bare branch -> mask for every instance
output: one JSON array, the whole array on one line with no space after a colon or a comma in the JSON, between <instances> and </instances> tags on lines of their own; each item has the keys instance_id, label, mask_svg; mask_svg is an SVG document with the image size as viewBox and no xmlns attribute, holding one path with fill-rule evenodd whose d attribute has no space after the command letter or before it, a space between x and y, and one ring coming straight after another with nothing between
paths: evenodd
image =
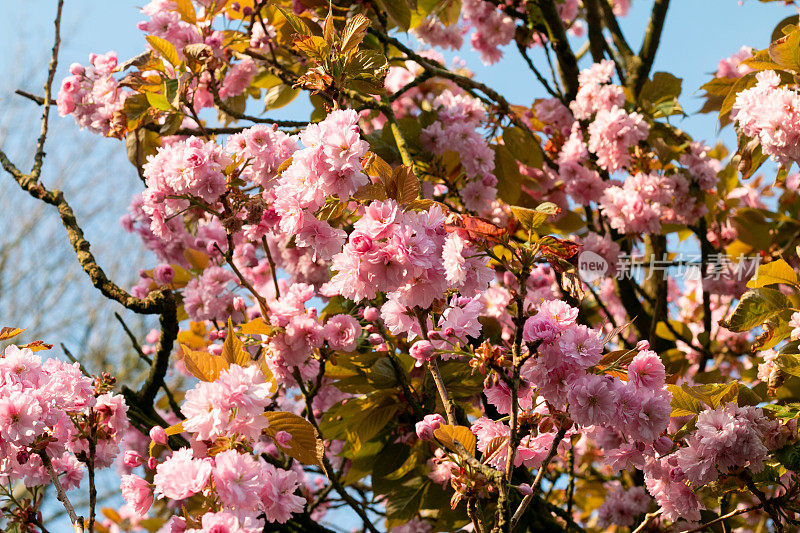
<instances>
[{"instance_id":1,"label":"bare branch","mask_svg":"<svg viewBox=\"0 0 800 533\"><path fill-rule=\"evenodd\" d=\"M43 108L40 135L37 142L33 167L30 174L34 181L38 180L43 163L44 153L44 147L47 134L51 99L50 95L58 60L58 54L61 40L60 33L61 18L63 5L63 0L58 0L57 8L57 12L54 23L55 31L54 41L47 79L44 88L44 98L42 102Z\"/></svg>"}]
</instances>

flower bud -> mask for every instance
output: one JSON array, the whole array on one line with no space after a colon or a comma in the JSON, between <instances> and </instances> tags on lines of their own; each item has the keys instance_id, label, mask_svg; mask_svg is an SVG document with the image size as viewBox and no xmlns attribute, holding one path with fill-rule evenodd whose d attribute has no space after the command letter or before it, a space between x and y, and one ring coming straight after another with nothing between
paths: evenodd
<instances>
[{"instance_id":1,"label":"flower bud","mask_svg":"<svg viewBox=\"0 0 800 533\"><path fill-rule=\"evenodd\" d=\"M422 366L422 364L431 360L435 352L434 346L428 340L418 340L410 347L409 353L416 361L416 366Z\"/></svg>"},{"instance_id":2,"label":"flower bud","mask_svg":"<svg viewBox=\"0 0 800 533\"><path fill-rule=\"evenodd\" d=\"M425 441L432 440L434 436L434 431L446 422L440 414L431 414L425 416L423 420L415 424L415 428L418 438Z\"/></svg>"},{"instance_id":3,"label":"flower bud","mask_svg":"<svg viewBox=\"0 0 800 533\"><path fill-rule=\"evenodd\" d=\"M153 426L150 431L149 435L152 441L158 444L165 445L167 444L167 436L165 430L160 426Z\"/></svg>"},{"instance_id":4,"label":"flower bud","mask_svg":"<svg viewBox=\"0 0 800 533\"><path fill-rule=\"evenodd\" d=\"M137 467L141 465L143 461L141 455L137 452L133 450L127 450L123 457L123 463L127 466L131 468Z\"/></svg>"}]
</instances>

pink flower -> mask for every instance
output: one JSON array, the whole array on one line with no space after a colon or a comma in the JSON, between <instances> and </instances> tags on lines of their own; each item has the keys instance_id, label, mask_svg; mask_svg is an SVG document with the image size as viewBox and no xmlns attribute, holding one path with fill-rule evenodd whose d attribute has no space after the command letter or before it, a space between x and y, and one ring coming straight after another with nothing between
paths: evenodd
<instances>
[{"instance_id":1,"label":"pink flower","mask_svg":"<svg viewBox=\"0 0 800 533\"><path fill-rule=\"evenodd\" d=\"M644 388L653 390L660 389L664 384L666 378L664 365L659 356L654 352L650 350L643 350L636 355L630 363L628 367L628 376L631 382L637 388Z\"/></svg>"},{"instance_id":2,"label":"pink flower","mask_svg":"<svg viewBox=\"0 0 800 533\"><path fill-rule=\"evenodd\" d=\"M226 450L216 455L214 459L215 465L213 471L214 488L223 505L227 507L242 510L253 510L257 508L260 502L261 478L261 465L249 454L241 454L234 450Z\"/></svg>"},{"instance_id":3,"label":"pink flower","mask_svg":"<svg viewBox=\"0 0 800 533\"><path fill-rule=\"evenodd\" d=\"M123 497L128 504L141 516L145 516L153 502L153 493L147 481L136 475L130 474L122 477L120 488Z\"/></svg>"},{"instance_id":4,"label":"pink flower","mask_svg":"<svg viewBox=\"0 0 800 533\"><path fill-rule=\"evenodd\" d=\"M292 514L301 512L305 505L305 500L301 497L294 494L298 487L298 474L292 471L279 470L269 463L262 463L262 485L260 495L264 512L268 522L284 523L290 519Z\"/></svg>"},{"instance_id":5,"label":"pink flower","mask_svg":"<svg viewBox=\"0 0 800 533\"><path fill-rule=\"evenodd\" d=\"M182 500L203 490L209 481L212 471L212 465L207 459L194 459L192 449L183 448L176 451L162 463L157 466L153 481L155 485L155 495L174 500Z\"/></svg>"},{"instance_id":6,"label":"pink flower","mask_svg":"<svg viewBox=\"0 0 800 533\"><path fill-rule=\"evenodd\" d=\"M597 162L600 167L612 173L618 170L627 168L630 162L630 148L647 138L650 128L643 116L635 112L630 114L616 106L609 109L600 109L588 129L589 137L588 147L591 152L597 155Z\"/></svg>"},{"instance_id":7,"label":"pink flower","mask_svg":"<svg viewBox=\"0 0 800 533\"><path fill-rule=\"evenodd\" d=\"M415 366L419 367L431 360L434 356L435 352L435 348L430 341L424 340L418 340L410 347L409 353L416 361Z\"/></svg>"},{"instance_id":8,"label":"pink flower","mask_svg":"<svg viewBox=\"0 0 800 533\"><path fill-rule=\"evenodd\" d=\"M577 379L570 387L568 395L570 414L574 421L583 426L604 424L612 420L615 410L615 394L607 378L592 374L588 374Z\"/></svg>"},{"instance_id":9,"label":"pink flower","mask_svg":"<svg viewBox=\"0 0 800 533\"><path fill-rule=\"evenodd\" d=\"M418 438L425 441L432 440L434 436L434 431L442 425L446 424L446 422L442 416L438 414L425 415L423 420L415 424L415 428Z\"/></svg>"},{"instance_id":10,"label":"pink flower","mask_svg":"<svg viewBox=\"0 0 800 533\"><path fill-rule=\"evenodd\" d=\"M339 314L328 319L324 328L324 336L331 348L350 352L355 349L362 332L362 328L356 319L349 315Z\"/></svg>"}]
</instances>

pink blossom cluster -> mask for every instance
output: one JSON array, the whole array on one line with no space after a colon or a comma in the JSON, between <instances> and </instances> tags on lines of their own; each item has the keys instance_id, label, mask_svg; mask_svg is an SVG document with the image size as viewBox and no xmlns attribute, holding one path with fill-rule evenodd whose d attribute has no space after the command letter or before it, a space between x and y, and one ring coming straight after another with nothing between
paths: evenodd
<instances>
[{"instance_id":1,"label":"pink blossom cluster","mask_svg":"<svg viewBox=\"0 0 800 533\"><path fill-rule=\"evenodd\" d=\"M767 437L777 431L778 422L766 418L760 408L748 406L740 407L733 403L729 403L714 410L705 410L698 416L697 429L687 440L687 446L679 449L675 454L678 465L684 475L696 488L715 481L721 474L725 474L736 468L747 467L755 474L763 470L768 450L764 442Z\"/></svg>"},{"instance_id":2,"label":"pink blossom cluster","mask_svg":"<svg viewBox=\"0 0 800 533\"><path fill-rule=\"evenodd\" d=\"M734 54L726 58L720 59L715 76L718 78L739 78L752 71L752 68L742 62L752 57L753 48L747 46L743 46L740 50Z\"/></svg>"},{"instance_id":3,"label":"pink blossom cluster","mask_svg":"<svg viewBox=\"0 0 800 533\"><path fill-rule=\"evenodd\" d=\"M138 29L148 34L163 38L174 45L180 55L184 47L189 44L203 42L203 39L196 26L183 20L177 10L174 0L152 0L141 9L142 13L149 17L147 21L142 21L137 24Z\"/></svg>"},{"instance_id":4,"label":"pink blossom cluster","mask_svg":"<svg viewBox=\"0 0 800 533\"><path fill-rule=\"evenodd\" d=\"M446 88L433 102L433 107L438 109L438 121L423 129L420 138L424 147L436 155L443 155L449 151L458 153L468 182L459 187L458 191L466 208L479 213L485 213L495 199L497 179L494 175L494 153L478 130L485 119L485 109L480 101L466 94L458 94Z\"/></svg>"},{"instance_id":5,"label":"pink blossom cluster","mask_svg":"<svg viewBox=\"0 0 800 533\"><path fill-rule=\"evenodd\" d=\"M575 322L578 311L558 299L542 302L537 313L526 321L523 336L525 342L538 344L538 355L523 366L523 375L547 401L556 406L568 405L568 413L579 426L613 426L631 443L640 444L646 449L665 431L670 415L670 394L664 389L665 369L658 355L643 346L627 367L628 381L624 382L607 375L586 372L601 360L604 343L599 333Z\"/></svg>"},{"instance_id":6,"label":"pink blossom cluster","mask_svg":"<svg viewBox=\"0 0 800 533\"><path fill-rule=\"evenodd\" d=\"M81 129L86 128L93 132L108 136L115 133L111 130L117 129L121 120L124 128L124 118L120 117L125 101L129 93L122 89L112 75L117 66L117 54L111 51L103 55L90 54L90 66L85 67L77 63L70 65L70 75L63 80L57 98L58 111L60 116L72 115Z\"/></svg>"},{"instance_id":7,"label":"pink blossom cluster","mask_svg":"<svg viewBox=\"0 0 800 533\"><path fill-rule=\"evenodd\" d=\"M78 363L68 364L53 358L44 361L29 349L8 345L0 358L0 457L0 476L5 484L12 480L22 480L28 486L51 484L50 477L42 462L42 455L47 454L66 489L77 487L84 473L76 455L89 453L87 437L93 431L96 437L95 467L101 469L110 466L119 451L119 444L129 425L126 417L127 406L121 396L110 393L97 393L92 380L83 376Z\"/></svg>"},{"instance_id":8,"label":"pink blossom cluster","mask_svg":"<svg viewBox=\"0 0 800 533\"><path fill-rule=\"evenodd\" d=\"M629 489L625 489L618 480L603 485L606 490L604 502L598 510L598 525L605 528L614 525L618 527L624 527L633 525L636 518L647 511L650 505L651 499L643 487L633 487Z\"/></svg>"},{"instance_id":9,"label":"pink blossom cluster","mask_svg":"<svg viewBox=\"0 0 800 533\"><path fill-rule=\"evenodd\" d=\"M707 211L705 206L698 203L695 197L691 195L689 182L683 175L678 173L667 175L637 173L627 178L622 185L613 185L606 188L599 202L602 213L608 219L611 226L622 233L658 233L661 229L661 224L669 222L674 223L692 224Z\"/></svg>"},{"instance_id":10,"label":"pink blossom cluster","mask_svg":"<svg viewBox=\"0 0 800 533\"><path fill-rule=\"evenodd\" d=\"M172 216L190 207L189 197L197 197L205 202L213 205L226 189L227 179L224 171L231 162L230 158L214 141L205 141L197 137L191 137L184 141L180 141L159 149L156 155L149 156L143 170L147 188L142 194L143 198L142 210L151 218L151 229L156 236L167 239L171 234L171 227L167 222Z\"/></svg>"},{"instance_id":11,"label":"pink blossom cluster","mask_svg":"<svg viewBox=\"0 0 800 533\"><path fill-rule=\"evenodd\" d=\"M466 31L466 29L456 23L445 26L436 16L430 16L411 31L414 36L423 43L430 46L439 47L447 49L457 50L461 48L463 44L463 36Z\"/></svg>"},{"instance_id":12,"label":"pink blossom cluster","mask_svg":"<svg viewBox=\"0 0 800 533\"><path fill-rule=\"evenodd\" d=\"M183 422L183 429L193 434L196 440L213 442L222 437L231 437L235 436L252 441L259 440L262 430L268 426L268 420L262 415L269 404L273 386L268 383L259 367L254 365L243 367L234 364L221 372L218 378L212 382L201 381L194 388L187 391L181 410L186 418Z\"/></svg>"},{"instance_id":13,"label":"pink blossom cluster","mask_svg":"<svg viewBox=\"0 0 800 533\"><path fill-rule=\"evenodd\" d=\"M486 65L496 63L502 56L502 52L499 47L509 44L514 37L515 27L514 19L500 10L493 3L483 0L467 0L462 3L461 15L465 24L474 29L470 39L471 45L480 55L482 62Z\"/></svg>"},{"instance_id":14,"label":"pink blossom cluster","mask_svg":"<svg viewBox=\"0 0 800 533\"><path fill-rule=\"evenodd\" d=\"M279 219L279 228L283 234L294 235L297 246L312 249L316 257L327 260L342 249L346 236L344 231L332 227L329 223L314 216L315 212L323 206L328 198L333 197L342 202L347 202L355 191L370 181L362 170L361 159L368 149L368 144L360 137L358 124L359 116L353 109L332 111L322 122L309 125L299 136L304 148L293 154L291 163L278 180L273 190L274 199L273 207Z\"/></svg>"},{"instance_id":15,"label":"pink blossom cluster","mask_svg":"<svg viewBox=\"0 0 800 533\"><path fill-rule=\"evenodd\" d=\"M490 445L494 444L492 456L486 456L485 463L490 465L500 470L505 470L507 459L510 452L508 444L508 438L510 434L510 428L506 422L494 421L486 417L481 417L472 424L471 431L476 435L478 451L486 452ZM556 432L534 431L523 436L514 459L514 467L523 466L527 468L538 468L549 452L553 445ZM543 414L548 410L542 402L535 411ZM506 437L498 446L495 439Z\"/></svg>"},{"instance_id":16,"label":"pink blossom cluster","mask_svg":"<svg viewBox=\"0 0 800 533\"><path fill-rule=\"evenodd\" d=\"M353 230L343 250L333 258L332 268L336 273L322 289L322 294L328 296L339 294L357 302L375 298L379 292L387 293L388 301L383 305L382 315L392 333L418 332L418 326L409 309L414 307L427 308L449 288L458 289L462 295L472 296L484 289L492 278L491 270L486 266L486 258L480 256L474 246L458 234L447 234L444 227L444 214L436 204L427 211L402 211L394 200L374 201L360 210L361 217L355 222ZM444 313L443 324L456 323L465 312L463 307L457 305Z\"/></svg>"},{"instance_id":17,"label":"pink blossom cluster","mask_svg":"<svg viewBox=\"0 0 800 533\"><path fill-rule=\"evenodd\" d=\"M717 173L721 170L720 162L712 158L708 155L711 149L707 146L700 142L694 142L690 145L688 153L682 155L679 160L680 164L686 168L686 173L692 182L696 183L699 188L706 192L714 192L718 179Z\"/></svg>"},{"instance_id":18,"label":"pink blossom cluster","mask_svg":"<svg viewBox=\"0 0 800 533\"><path fill-rule=\"evenodd\" d=\"M774 71L763 71L756 74L757 83L754 87L739 92L733 105L731 116L744 135L757 139L760 143L764 154L768 155L782 166L788 168L794 162L800 161L800 95L796 91L781 85L780 76Z\"/></svg>"},{"instance_id":19,"label":"pink blossom cluster","mask_svg":"<svg viewBox=\"0 0 800 533\"><path fill-rule=\"evenodd\" d=\"M217 511L210 511L199 518L203 529L188 529L187 531L219 531L254 532L263 530L262 516L270 523L286 523L293 513L302 512L306 499L294 493L298 490L299 478L297 472L290 470L280 470L260 457L230 449L218 453L212 457L197 454L191 448L183 448L173 452L170 456L156 465L152 485L136 474L122 476L121 492L127 503L140 515L145 515L155 498L164 499L179 504L195 494L202 494L216 505ZM177 518L178 523L185 524L182 518Z\"/></svg>"},{"instance_id":20,"label":"pink blossom cluster","mask_svg":"<svg viewBox=\"0 0 800 533\"><path fill-rule=\"evenodd\" d=\"M283 292L280 297L269 302L269 319L271 324L283 328L281 332L270 337L267 344L266 358L271 370L278 381L293 383L292 372L294 368L299 368L302 374L313 375L317 368L317 361L311 359L314 350L323 346L327 342L329 348L346 352L354 351L362 335L363 330L358 320L349 315L339 314L329 317L324 324L317 315L316 308L306 308L307 302L317 295L312 285L301 283L294 283Z\"/></svg>"}]
</instances>

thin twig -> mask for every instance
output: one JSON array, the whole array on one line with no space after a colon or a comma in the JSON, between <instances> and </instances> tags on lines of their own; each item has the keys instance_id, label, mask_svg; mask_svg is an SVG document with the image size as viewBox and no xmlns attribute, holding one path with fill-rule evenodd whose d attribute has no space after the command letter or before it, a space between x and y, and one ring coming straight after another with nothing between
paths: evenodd
<instances>
[{"instance_id":1,"label":"thin twig","mask_svg":"<svg viewBox=\"0 0 800 533\"><path fill-rule=\"evenodd\" d=\"M33 166L30 175L35 182L40 176L44 158L44 147L47 134L51 99L51 89L53 82L58 61L58 54L61 40L60 31L61 19L63 4L63 0L58 0L56 16L54 22L54 40L51 57L48 69L48 74L46 82L44 86L44 94L40 136L37 141Z\"/></svg>"},{"instance_id":2,"label":"thin twig","mask_svg":"<svg viewBox=\"0 0 800 533\"><path fill-rule=\"evenodd\" d=\"M83 518L77 515L63 487L50 459L45 450L38 452L38 453L56 491L58 500L62 503L76 531L83 531Z\"/></svg>"},{"instance_id":3,"label":"thin twig","mask_svg":"<svg viewBox=\"0 0 800 533\"><path fill-rule=\"evenodd\" d=\"M662 510L660 508L659 510L645 515L645 518L642 523L641 523L630 533L640 533L645 530L645 529L650 523L653 520L662 514Z\"/></svg>"},{"instance_id":4,"label":"thin twig","mask_svg":"<svg viewBox=\"0 0 800 533\"><path fill-rule=\"evenodd\" d=\"M565 436L567 429L567 425L563 423L553 441L552 447L541 464L533 483L531 485L532 493L525 496L511 519L511 530L518 523L536 493L541 483L548 465L557 452L557 448Z\"/></svg>"}]
</instances>

